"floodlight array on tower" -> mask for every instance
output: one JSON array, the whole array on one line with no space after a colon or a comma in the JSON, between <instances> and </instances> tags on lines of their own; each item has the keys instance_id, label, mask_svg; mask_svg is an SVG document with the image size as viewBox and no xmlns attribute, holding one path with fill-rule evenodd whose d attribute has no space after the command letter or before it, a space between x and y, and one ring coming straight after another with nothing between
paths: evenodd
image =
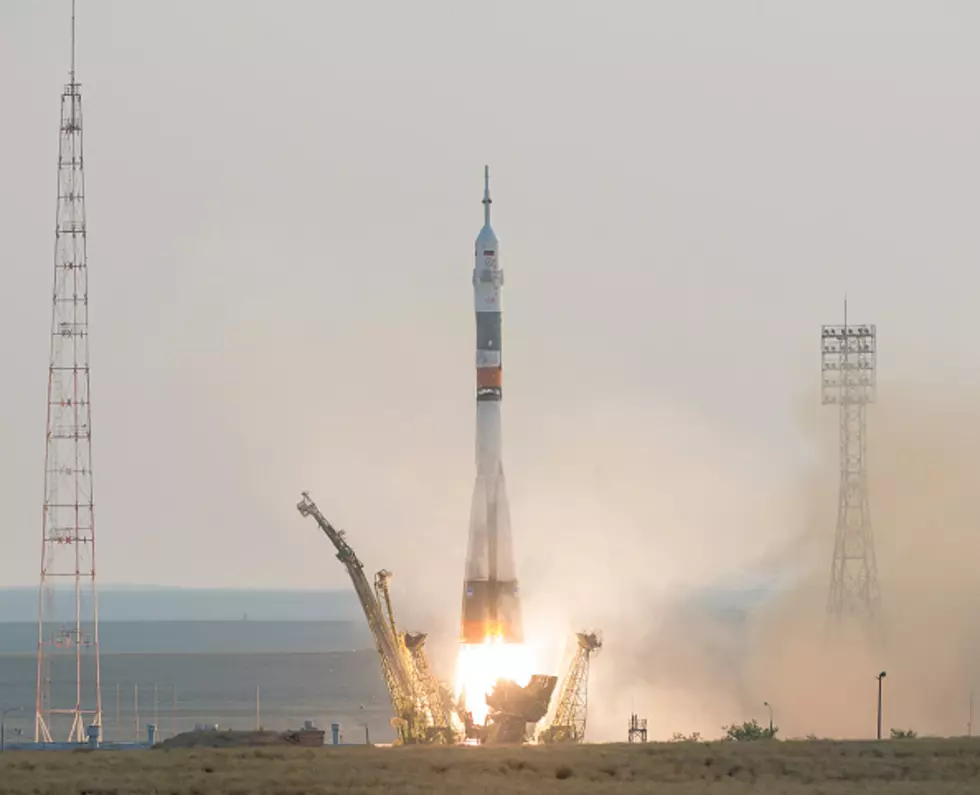
<instances>
[{"instance_id":1,"label":"floodlight array on tower","mask_svg":"<svg viewBox=\"0 0 980 795\"><path fill-rule=\"evenodd\" d=\"M837 406L839 413L840 477L837 521L827 606L828 618L835 624L841 624L849 617L856 618L872 636L880 632L880 602L867 479L867 406L876 400L877 382L877 339L875 325L848 325L845 302L844 324L826 325L821 328L822 404Z\"/></svg>"}]
</instances>

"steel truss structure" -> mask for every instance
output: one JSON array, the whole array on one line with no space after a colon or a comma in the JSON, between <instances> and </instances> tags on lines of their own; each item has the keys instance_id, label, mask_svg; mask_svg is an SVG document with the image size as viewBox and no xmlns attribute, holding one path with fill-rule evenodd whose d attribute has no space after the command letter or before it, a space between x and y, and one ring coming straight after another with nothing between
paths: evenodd
<instances>
[{"instance_id":1,"label":"steel truss structure","mask_svg":"<svg viewBox=\"0 0 980 795\"><path fill-rule=\"evenodd\" d=\"M821 331L822 386L822 404L838 406L839 413L840 475L838 513L827 605L829 622L840 626L847 618L857 619L873 637L880 633L880 601L874 543L870 513L867 474L867 406L876 400L877 341L875 325L849 325L845 302L844 325L823 325Z\"/></svg>"},{"instance_id":2,"label":"steel truss structure","mask_svg":"<svg viewBox=\"0 0 980 795\"><path fill-rule=\"evenodd\" d=\"M101 738L102 722L96 574L89 352L88 277L81 88L75 73L75 11L72 3L70 80L62 92L58 168L58 185L50 339L42 543L39 597L35 742L85 742L90 729Z\"/></svg>"}]
</instances>

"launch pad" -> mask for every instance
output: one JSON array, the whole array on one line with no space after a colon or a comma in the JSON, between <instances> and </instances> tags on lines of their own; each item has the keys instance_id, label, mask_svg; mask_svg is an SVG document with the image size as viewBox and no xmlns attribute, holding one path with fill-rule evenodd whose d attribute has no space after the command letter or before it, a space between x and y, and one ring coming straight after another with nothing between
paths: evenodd
<instances>
[{"instance_id":1,"label":"launch pad","mask_svg":"<svg viewBox=\"0 0 980 795\"><path fill-rule=\"evenodd\" d=\"M337 557L348 571L375 641L394 714L392 724L398 735L398 744L452 744L472 740L479 744L521 744L532 738L536 727L549 712L559 677L535 673L525 686L501 677L485 696L487 709L484 721L474 721L472 708L468 710L462 700L451 696L451 688L433 675L424 648L425 634L399 631L388 584L392 574L383 568L375 577L373 591L368 583L363 565L346 539L346 533L330 524L306 491L296 508L304 516L312 516L338 552ZM573 708L566 707L569 692L582 693L587 683L587 659L583 670L581 639L585 633L580 636L580 647L565 678L559 708L550 725L541 732L552 742L581 742L584 738L586 700L581 696Z\"/></svg>"},{"instance_id":2,"label":"launch pad","mask_svg":"<svg viewBox=\"0 0 980 795\"><path fill-rule=\"evenodd\" d=\"M467 736L488 744L521 744L527 740L527 724L536 724L547 714L557 683L557 677L539 674L531 676L531 680L524 688L509 680L499 680L491 693L486 696L486 701L491 710L486 726L467 726Z\"/></svg>"}]
</instances>

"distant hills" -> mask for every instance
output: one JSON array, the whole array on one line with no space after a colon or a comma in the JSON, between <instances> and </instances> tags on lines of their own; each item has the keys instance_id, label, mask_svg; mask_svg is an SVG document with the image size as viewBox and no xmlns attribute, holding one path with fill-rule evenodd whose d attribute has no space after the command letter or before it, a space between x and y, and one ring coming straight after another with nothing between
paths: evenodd
<instances>
[{"instance_id":1,"label":"distant hills","mask_svg":"<svg viewBox=\"0 0 980 795\"><path fill-rule=\"evenodd\" d=\"M374 646L366 621L313 621L267 620L205 621L106 621L101 623L99 632L100 650L103 655L122 654L240 654L263 653L270 654L319 653L368 649ZM0 622L0 657L11 654L28 655L37 653L37 622ZM83 632L90 635L90 627L83 625Z\"/></svg>"},{"instance_id":2,"label":"distant hills","mask_svg":"<svg viewBox=\"0 0 980 795\"><path fill-rule=\"evenodd\" d=\"M324 591L227 589L200 589L151 586L99 586L99 621L235 621L244 619L262 621L337 621L364 620L355 592L349 590ZM38 610L38 592L36 587L0 588L0 622L36 622ZM55 612L62 615L72 605L70 592L61 589L56 596Z\"/></svg>"}]
</instances>

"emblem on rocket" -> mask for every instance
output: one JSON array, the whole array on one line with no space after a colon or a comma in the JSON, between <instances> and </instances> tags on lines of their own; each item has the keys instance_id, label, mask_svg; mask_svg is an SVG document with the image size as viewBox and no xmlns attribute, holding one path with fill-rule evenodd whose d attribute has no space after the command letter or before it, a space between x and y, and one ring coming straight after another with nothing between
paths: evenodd
<instances>
[{"instance_id":1,"label":"emblem on rocket","mask_svg":"<svg viewBox=\"0 0 980 795\"><path fill-rule=\"evenodd\" d=\"M500 266L499 244L490 222L489 168L485 166L484 209L484 224L476 239L473 277L476 323L476 480L472 500L462 608L461 642L470 644L492 639L515 643L523 643L523 629L511 534L509 508L502 462L501 433L502 371L502 346L501 336L503 271Z\"/></svg>"}]
</instances>

